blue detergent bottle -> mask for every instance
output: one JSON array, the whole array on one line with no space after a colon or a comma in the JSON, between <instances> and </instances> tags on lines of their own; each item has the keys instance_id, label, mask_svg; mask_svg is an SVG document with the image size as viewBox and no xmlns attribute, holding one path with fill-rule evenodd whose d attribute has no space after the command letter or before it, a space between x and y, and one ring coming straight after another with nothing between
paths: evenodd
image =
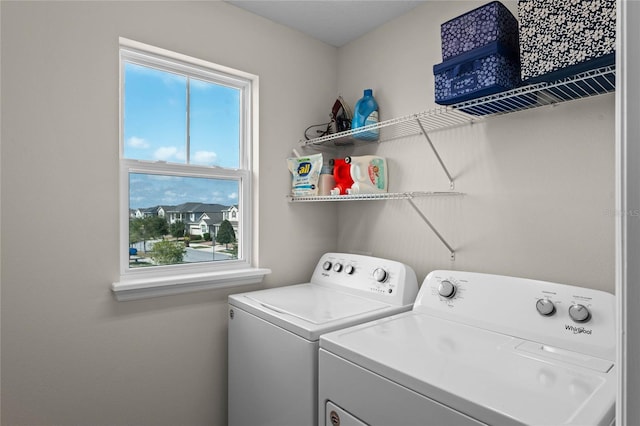
<instances>
[{"instance_id":1,"label":"blue detergent bottle","mask_svg":"<svg viewBox=\"0 0 640 426\"><path fill-rule=\"evenodd\" d=\"M352 130L369 125L378 123L379 119L378 104L372 93L372 89L365 89L363 97L357 101L352 121ZM352 138L371 141L375 141L379 139L379 128L375 129L354 133Z\"/></svg>"}]
</instances>

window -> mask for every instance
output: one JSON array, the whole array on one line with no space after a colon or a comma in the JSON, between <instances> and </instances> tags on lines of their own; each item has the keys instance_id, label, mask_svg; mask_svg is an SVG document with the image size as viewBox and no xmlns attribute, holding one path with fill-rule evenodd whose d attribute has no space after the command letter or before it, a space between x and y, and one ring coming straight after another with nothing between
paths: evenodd
<instances>
[{"instance_id":1,"label":"window","mask_svg":"<svg viewBox=\"0 0 640 426\"><path fill-rule=\"evenodd\" d=\"M129 40L121 39L120 52L120 190L121 280L113 285L116 298L122 300L216 287L257 283L269 270L256 268L253 250L252 220L254 213L252 150L254 130L257 124L257 77L252 75ZM227 222L225 215L231 209L237 213L232 223Z\"/></svg>"}]
</instances>

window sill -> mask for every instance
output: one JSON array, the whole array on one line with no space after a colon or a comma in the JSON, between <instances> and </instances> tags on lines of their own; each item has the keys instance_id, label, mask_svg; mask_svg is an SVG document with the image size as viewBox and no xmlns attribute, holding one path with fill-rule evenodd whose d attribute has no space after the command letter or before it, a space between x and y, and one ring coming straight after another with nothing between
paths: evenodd
<instances>
[{"instance_id":1,"label":"window sill","mask_svg":"<svg viewBox=\"0 0 640 426\"><path fill-rule=\"evenodd\" d=\"M194 274L187 274L170 277L162 277L138 279L125 279L112 284L112 290L117 301L124 301L178 294L196 291L231 287L255 284L261 283L264 275L271 273L271 269L261 268L245 268L247 269L230 270L222 272L214 272Z\"/></svg>"}]
</instances>

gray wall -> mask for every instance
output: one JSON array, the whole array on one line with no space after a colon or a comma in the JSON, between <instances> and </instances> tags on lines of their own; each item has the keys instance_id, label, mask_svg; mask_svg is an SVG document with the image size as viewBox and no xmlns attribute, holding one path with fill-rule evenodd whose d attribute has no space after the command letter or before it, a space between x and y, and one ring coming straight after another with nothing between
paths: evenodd
<instances>
[{"instance_id":1,"label":"gray wall","mask_svg":"<svg viewBox=\"0 0 640 426\"><path fill-rule=\"evenodd\" d=\"M472 2L431 2L338 50L221 2L1 2L2 27L2 241L2 424L223 425L226 421L226 297L232 290L212 291L131 302L115 302L108 287L118 276L118 35L260 75L260 210L259 233L260 265L274 270L263 285L270 287L306 281L319 254L331 250L363 252L404 261L415 267L420 280L434 268L468 269L552 280L614 291L614 101L612 95L519 113L432 135L456 181L456 189L467 194L462 198L415 201L458 250L455 262L405 201L342 203L286 203L289 179L284 162L306 126L324 120L338 92L353 105L364 88L374 88L383 120L432 108L432 64L440 62L438 24L476 5ZM376 152L389 158L391 190L446 190L448 185L423 139L381 143ZM355 152L372 153L371 147Z\"/></svg>"},{"instance_id":2,"label":"gray wall","mask_svg":"<svg viewBox=\"0 0 640 426\"><path fill-rule=\"evenodd\" d=\"M339 249L369 252L384 257L398 258L413 266L421 280L431 270L440 268L478 271L554 281L614 292L615 275L615 130L615 95L602 96L507 115L464 127L434 132L431 137L455 180L456 190L467 194L461 199L419 199L415 202L456 250L456 261L450 262L449 254L406 201L342 205L339 214ZM372 88L379 103L382 120L410 114L434 107L432 65L441 62L439 24L472 8L469 2L428 2L413 12L395 20L341 49L339 53L339 89L348 101L355 102L366 88ZM377 148L361 148L362 154L375 152L388 158L390 175L389 183L393 191L448 190L448 182L423 136L379 144ZM517 14L517 2L505 2Z\"/></svg>"},{"instance_id":3,"label":"gray wall","mask_svg":"<svg viewBox=\"0 0 640 426\"><path fill-rule=\"evenodd\" d=\"M335 211L293 210L285 198L290 179L285 162L306 126L326 118L335 96L337 64L336 49L222 2L1 2L2 75L2 425L47 425L222 425L226 423L226 295L233 290L213 291L139 301L117 303L111 295L110 284L118 279L118 36L124 37L257 74L260 78L260 265L274 269L264 282L270 286L306 281L317 256L336 247Z\"/></svg>"}]
</instances>

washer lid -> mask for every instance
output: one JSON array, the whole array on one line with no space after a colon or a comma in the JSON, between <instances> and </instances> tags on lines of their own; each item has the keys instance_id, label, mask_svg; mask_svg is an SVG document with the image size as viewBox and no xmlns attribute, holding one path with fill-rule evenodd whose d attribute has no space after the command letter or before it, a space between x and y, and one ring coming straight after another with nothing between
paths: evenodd
<instances>
[{"instance_id":1,"label":"washer lid","mask_svg":"<svg viewBox=\"0 0 640 426\"><path fill-rule=\"evenodd\" d=\"M317 285L309 283L263 290L229 296L229 303L240 308L245 309L255 315L280 326L309 340L317 340L320 334L348 326L410 309L412 305L404 306L394 306L371 299L360 297Z\"/></svg>"},{"instance_id":2,"label":"washer lid","mask_svg":"<svg viewBox=\"0 0 640 426\"><path fill-rule=\"evenodd\" d=\"M320 347L403 386L488 424L561 424L565 425L608 424L613 419L616 389L616 373L612 362L605 360L587 360L584 356L566 351L554 351L539 344L528 344L524 340L435 317L413 311L324 335L320 338Z\"/></svg>"}]
</instances>

